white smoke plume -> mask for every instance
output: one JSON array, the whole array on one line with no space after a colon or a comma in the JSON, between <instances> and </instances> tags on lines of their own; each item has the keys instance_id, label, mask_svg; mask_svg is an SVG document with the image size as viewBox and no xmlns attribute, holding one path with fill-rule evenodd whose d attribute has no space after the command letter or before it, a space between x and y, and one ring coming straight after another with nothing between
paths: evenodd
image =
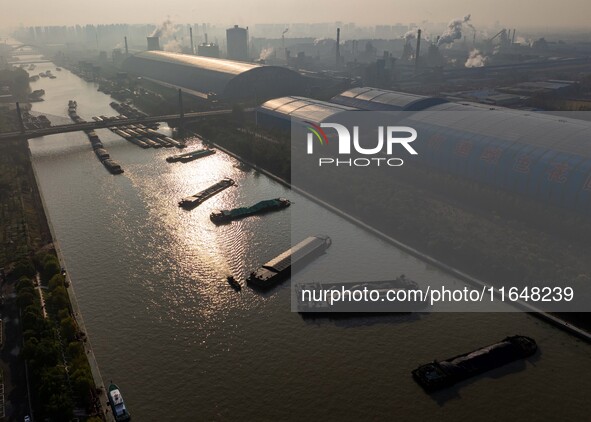
<instances>
[{"instance_id":1,"label":"white smoke plume","mask_svg":"<svg viewBox=\"0 0 591 422\"><path fill-rule=\"evenodd\" d=\"M261 52L259 56L259 60L266 60L274 54L274 48L270 47L269 47L261 50Z\"/></svg>"},{"instance_id":2,"label":"white smoke plume","mask_svg":"<svg viewBox=\"0 0 591 422\"><path fill-rule=\"evenodd\" d=\"M170 37L173 35L174 31L174 25L168 17L161 25L154 30L150 36L153 37Z\"/></svg>"},{"instance_id":3,"label":"white smoke plume","mask_svg":"<svg viewBox=\"0 0 591 422\"><path fill-rule=\"evenodd\" d=\"M439 46L452 43L456 40L462 38L462 28L465 23L472 28L475 28L470 24L468 23L472 15L468 14L462 18L455 19L449 22L448 27L443 33L440 38L438 42Z\"/></svg>"},{"instance_id":4,"label":"white smoke plume","mask_svg":"<svg viewBox=\"0 0 591 422\"><path fill-rule=\"evenodd\" d=\"M409 42L411 40L416 38L417 33L417 29L416 28L408 31L404 34L402 38L404 38L406 42Z\"/></svg>"},{"instance_id":5,"label":"white smoke plume","mask_svg":"<svg viewBox=\"0 0 591 422\"><path fill-rule=\"evenodd\" d=\"M482 55L482 54L479 50L475 49L474 49L469 53L469 57L465 63L465 67L470 68L478 67L482 67L485 66L488 60L488 57Z\"/></svg>"},{"instance_id":6,"label":"white smoke plume","mask_svg":"<svg viewBox=\"0 0 591 422\"><path fill-rule=\"evenodd\" d=\"M327 38L319 38L315 39L313 44L316 46L321 45L325 45L333 43L337 44L335 43L337 42L333 39Z\"/></svg>"},{"instance_id":7,"label":"white smoke plume","mask_svg":"<svg viewBox=\"0 0 591 422\"><path fill-rule=\"evenodd\" d=\"M165 43L163 47L164 51L174 52L178 53L182 52L182 48L180 43L175 38Z\"/></svg>"}]
</instances>

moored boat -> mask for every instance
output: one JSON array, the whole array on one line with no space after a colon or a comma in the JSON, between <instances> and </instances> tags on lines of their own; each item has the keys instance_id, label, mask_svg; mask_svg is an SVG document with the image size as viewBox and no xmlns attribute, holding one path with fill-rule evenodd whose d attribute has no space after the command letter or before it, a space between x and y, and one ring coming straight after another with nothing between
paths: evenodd
<instances>
[{"instance_id":1,"label":"moored boat","mask_svg":"<svg viewBox=\"0 0 591 422\"><path fill-rule=\"evenodd\" d=\"M116 384L111 383L108 390L108 398L113 414L113 416L116 422L126 422L131 420L131 416L127 409L122 396L118 387Z\"/></svg>"}]
</instances>

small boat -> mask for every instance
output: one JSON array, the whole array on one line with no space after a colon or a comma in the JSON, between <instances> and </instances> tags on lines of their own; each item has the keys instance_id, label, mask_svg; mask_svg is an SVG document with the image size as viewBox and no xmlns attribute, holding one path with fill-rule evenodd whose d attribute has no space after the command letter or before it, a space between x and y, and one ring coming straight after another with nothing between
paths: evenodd
<instances>
[{"instance_id":1,"label":"small boat","mask_svg":"<svg viewBox=\"0 0 591 422\"><path fill-rule=\"evenodd\" d=\"M43 96L45 95L45 91L42 89L37 89L39 90L35 90L29 94L29 97L32 99L38 99Z\"/></svg>"},{"instance_id":2,"label":"small boat","mask_svg":"<svg viewBox=\"0 0 591 422\"><path fill-rule=\"evenodd\" d=\"M116 422L126 422L131 420L131 417L126 407L123 399L119 389L115 384L111 383L108 390L108 398L113 414L113 416Z\"/></svg>"},{"instance_id":3,"label":"small boat","mask_svg":"<svg viewBox=\"0 0 591 422\"><path fill-rule=\"evenodd\" d=\"M227 281L230 285L231 287L237 291L240 291L242 287L240 283L231 275L227 277Z\"/></svg>"}]
</instances>

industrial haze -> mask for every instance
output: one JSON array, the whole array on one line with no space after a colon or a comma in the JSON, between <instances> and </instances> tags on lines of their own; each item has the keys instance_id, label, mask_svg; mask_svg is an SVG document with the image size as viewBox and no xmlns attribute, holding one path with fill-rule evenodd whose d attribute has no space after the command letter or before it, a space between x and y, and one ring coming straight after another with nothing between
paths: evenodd
<instances>
[{"instance_id":1,"label":"industrial haze","mask_svg":"<svg viewBox=\"0 0 591 422\"><path fill-rule=\"evenodd\" d=\"M474 24L492 26L500 22L504 25L519 26L523 28L586 28L591 14L591 2L584 0L568 0L559 2L551 0L485 0L481 1L455 0L438 1L430 0L371 0L363 2L356 0L328 0L324 1L302 0L275 1L271 0L253 0L246 2L238 0L222 0L198 3L190 0L176 0L172 2L150 2L150 7L145 7L146 3L135 0L126 1L104 0L100 2L78 1L74 7L69 0L32 0L25 4L12 0L2 1L2 12L0 16L0 29L8 29L20 26L89 24L108 23L133 23L160 22L168 15L172 21L180 23L209 22L220 24L236 23L242 25L275 22L281 23L308 22L354 22L360 25L369 25L398 22L423 24L427 22L447 24L450 16L463 16L468 13L473 14Z\"/></svg>"}]
</instances>

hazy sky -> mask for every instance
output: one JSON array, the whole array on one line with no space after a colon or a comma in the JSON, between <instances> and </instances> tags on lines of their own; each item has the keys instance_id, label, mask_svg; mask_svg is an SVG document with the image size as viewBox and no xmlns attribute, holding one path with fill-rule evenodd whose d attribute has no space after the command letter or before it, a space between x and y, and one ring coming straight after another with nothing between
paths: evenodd
<instances>
[{"instance_id":1,"label":"hazy sky","mask_svg":"<svg viewBox=\"0 0 591 422\"><path fill-rule=\"evenodd\" d=\"M336 21L353 22L361 25L372 24L420 22L427 20L434 22L446 22L454 18L470 13L475 24L492 24L498 20L502 25L527 27L536 26L554 26L591 27L591 0L392 0L171 0L167 1L145 0L26 0L2 0L2 11L0 15L0 27L14 27L20 25L62 25L94 23L161 23L168 15L173 22L182 23L208 22L225 24L234 23L246 26L258 23L332 22Z\"/></svg>"}]
</instances>

